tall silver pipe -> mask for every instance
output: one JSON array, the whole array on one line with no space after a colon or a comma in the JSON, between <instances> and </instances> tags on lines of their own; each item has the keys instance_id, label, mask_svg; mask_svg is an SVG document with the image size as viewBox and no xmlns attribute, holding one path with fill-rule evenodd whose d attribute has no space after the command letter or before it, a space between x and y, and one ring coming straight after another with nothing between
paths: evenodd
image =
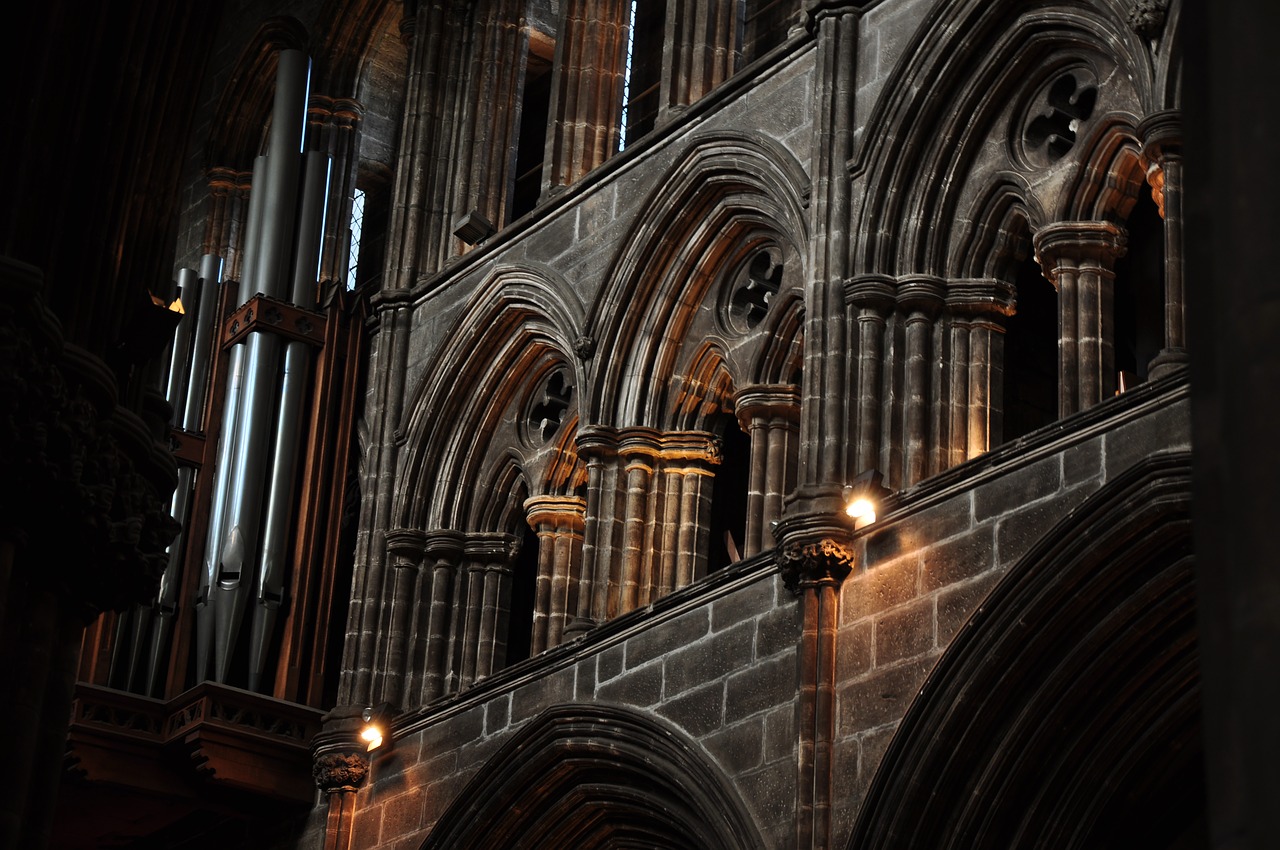
<instances>
[{"instance_id":1,"label":"tall silver pipe","mask_svg":"<svg viewBox=\"0 0 1280 850\"><path fill-rule=\"evenodd\" d=\"M215 680L225 681L240 628L258 548L269 439L267 431L279 372L279 339L271 334L253 333L244 346L244 373L236 420L234 451L220 475L226 477L225 515L218 529L220 537L209 537L217 554L213 587ZM246 280L240 288L245 301L257 291L276 298L286 296L297 201L297 181L306 120L310 59L301 51L285 50L280 52L268 154L260 176L256 165L252 204L260 204L253 256L246 255Z\"/></svg>"},{"instance_id":2,"label":"tall silver pipe","mask_svg":"<svg viewBox=\"0 0 1280 850\"><path fill-rule=\"evenodd\" d=\"M283 298L288 296L289 276L297 201L297 189L308 99L310 60L306 54L297 50L282 50L280 54L265 175L264 212L261 248L255 260L259 290L272 297Z\"/></svg>"},{"instance_id":3,"label":"tall silver pipe","mask_svg":"<svg viewBox=\"0 0 1280 850\"><path fill-rule=\"evenodd\" d=\"M291 341L286 345L282 386L274 436L275 441L260 564L258 568L250 654L249 689L258 691L265 667L278 610L283 599L289 547L288 537L296 475L297 449L302 423L302 414L311 357L310 346L300 341ZM307 158L291 295L298 307L313 308L315 303L316 281L327 203L330 158L326 155L312 151Z\"/></svg>"},{"instance_id":4,"label":"tall silver pipe","mask_svg":"<svg viewBox=\"0 0 1280 850\"><path fill-rule=\"evenodd\" d=\"M196 681L202 681L208 677L208 670L212 655L215 626L216 595L213 591L218 570L230 477L229 472L235 452L239 407L238 400L242 393L245 359L245 344L239 344L232 347L230 352L223 426L214 467L214 491L209 517L207 540L195 604L197 616L196 665Z\"/></svg>"},{"instance_id":5,"label":"tall silver pipe","mask_svg":"<svg viewBox=\"0 0 1280 850\"><path fill-rule=\"evenodd\" d=\"M241 263L241 279L239 284L237 305L242 305L262 289L257 279L257 259L261 251L264 221L268 160L267 155L260 155L255 158L251 181L249 211L246 224L245 247Z\"/></svg>"},{"instance_id":6,"label":"tall silver pipe","mask_svg":"<svg viewBox=\"0 0 1280 850\"><path fill-rule=\"evenodd\" d=\"M298 223L296 247L293 260L293 275L290 297L293 304L308 309L315 309L318 272L323 243L332 161L328 155L317 151L311 151L306 154L302 192L302 200Z\"/></svg>"},{"instance_id":7,"label":"tall silver pipe","mask_svg":"<svg viewBox=\"0 0 1280 850\"><path fill-rule=\"evenodd\" d=\"M156 696L156 684L160 679L172 628L180 601L181 570L196 472L194 468L182 465L178 471L178 483L175 492L172 515L180 523L180 531L170 546L168 563L162 575L156 599L146 666L146 695Z\"/></svg>"},{"instance_id":8,"label":"tall silver pipe","mask_svg":"<svg viewBox=\"0 0 1280 850\"><path fill-rule=\"evenodd\" d=\"M211 472L214 477L214 487L202 567L195 603L197 624L196 647L196 681L202 681L208 677L209 665L213 657L216 620L215 615L216 596L214 592L225 522L231 470L235 456L245 374L245 342L232 347L229 353L227 382L223 412L223 420L214 467ZM254 259L259 249L264 204L262 187L266 168L266 157L260 156L255 159L245 237L245 248L237 304L244 304L256 291L253 276ZM217 319L215 315L212 333L216 333Z\"/></svg>"},{"instance_id":9,"label":"tall silver pipe","mask_svg":"<svg viewBox=\"0 0 1280 850\"><path fill-rule=\"evenodd\" d=\"M166 397L173 409L173 424L181 424L190 378L192 331L195 317L185 311L179 321L173 340ZM201 291L199 278L195 270L183 267L178 274L179 294L184 311L196 305Z\"/></svg>"},{"instance_id":10,"label":"tall silver pipe","mask_svg":"<svg viewBox=\"0 0 1280 850\"><path fill-rule=\"evenodd\" d=\"M213 336L217 319L216 312L219 299L222 267L222 259L214 254L205 254L201 260L199 275L201 282L200 295L194 307L196 312L192 337L192 355L185 403L180 420L181 428L193 432L201 430L206 397Z\"/></svg>"},{"instance_id":11,"label":"tall silver pipe","mask_svg":"<svg viewBox=\"0 0 1280 850\"><path fill-rule=\"evenodd\" d=\"M252 582L250 573L254 568L259 547L264 478L270 447L269 421L277 386L280 340L272 334L253 333L246 344L245 378L242 396L242 411L238 424L234 462L230 468L226 518L223 527L223 541L217 566L215 615L216 619L215 679L220 682L225 680Z\"/></svg>"}]
</instances>

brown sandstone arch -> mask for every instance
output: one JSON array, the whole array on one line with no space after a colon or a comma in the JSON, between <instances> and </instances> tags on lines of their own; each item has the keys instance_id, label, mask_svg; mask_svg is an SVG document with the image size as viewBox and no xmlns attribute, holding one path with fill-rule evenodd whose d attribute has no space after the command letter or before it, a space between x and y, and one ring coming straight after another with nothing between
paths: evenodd
<instances>
[{"instance_id":1,"label":"brown sandstone arch","mask_svg":"<svg viewBox=\"0 0 1280 850\"><path fill-rule=\"evenodd\" d=\"M1141 846L1179 847L1202 826L1203 799L1199 792L1199 679L1189 514L1190 474L1188 454L1172 453L1150 457L1107 485L1056 526L1008 574L959 633L900 724L864 802L848 848L1053 846L1065 848ZM1179 818L1161 835L1157 816Z\"/></svg>"},{"instance_id":2,"label":"brown sandstone arch","mask_svg":"<svg viewBox=\"0 0 1280 850\"><path fill-rule=\"evenodd\" d=\"M606 706L566 705L550 708L519 732L480 769L437 823L421 850L472 847L506 850L559 847L587 850L642 846L697 850L731 850L763 847L759 834L736 790L694 743L657 721L629 711Z\"/></svg>"}]
</instances>

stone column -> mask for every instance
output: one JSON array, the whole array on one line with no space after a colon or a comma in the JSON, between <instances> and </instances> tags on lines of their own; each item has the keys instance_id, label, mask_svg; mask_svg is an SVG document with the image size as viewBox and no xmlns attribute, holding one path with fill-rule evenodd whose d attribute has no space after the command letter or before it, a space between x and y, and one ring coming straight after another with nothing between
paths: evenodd
<instances>
[{"instance_id":1,"label":"stone column","mask_svg":"<svg viewBox=\"0 0 1280 850\"><path fill-rule=\"evenodd\" d=\"M621 567L619 575L619 596L616 606L616 614L626 613L641 604L641 584L645 585L643 595L646 600L650 597L647 575L651 575L651 548L646 547L646 530L653 521L649 511L651 484L659 451L659 433L650 428L626 428L619 436L619 454L625 484L622 529ZM611 603L610 609L613 616L615 606Z\"/></svg>"},{"instance_id":2,"label":"stone column","mask_svg":"<svg viewBox=\"0 0 1280 850\"><path fill-rule=\"evenodd\" d=\"M794 385L759 385L744 388L734 396L735 413L741 426L751 437L751 449L744 557L750 557L774 545L770 526L782 515L782 500L794 485L796 471L800 409L799 391Z\"/></svg>"},{"instance_id":3,"label":"stone column","mask_svg":"<svg viewBox=\"0 0 1280 850\"><path fill-rule=\"evenodd\" d=\"M510 0L492 0L478 6L480 16L475 23L470 75L472 83L465 128L468 139L458 150L456 198L452 212L455 221L471 212L477 213L493 226L500 227L505 221L510 189L514 184L515 151L518 138L524 67L520 59L527 54L529 31L521 25L521 3ZM469 246L460 242L458 248L465 251Z\"/></svg>"},{"instance_id":4,"label":"stone column","mask_svg":"<svg viewBox=\"0 0 1280 850\"><path fill-rule=\"evenodd\" d=\"M659 119L664 120L670 112L694 103L734 73L740 53L737 4L699 0L667 0Z\"/></svg>"},{"instance_id":5,"label":"stone column","mask_svg":"<svg viewBox=\"0 0 1280 850\"><path fill-rule=\"evenodd\" d=\"M611 569L617 558L615 542L618 507L617 459L618 435L614 429L603 426L587 426L581 429L577 438L578 454L586 464L588 481L587 506L584 529L583 566L576 616L580 622L589 621L598 624L609 618L610 587L612 582Z\"/></svg>"},{"instance_id":6,"label":"stone column","mask_svg":"<svg viewBox=\"0 0 1280 850\"><path fill-rule=\"evenodd\" d=\"M377 675L381 688L375 682L375 693L380 692L380 697L372 701L391 703L398 707L404 707L403 699L405 679L408 674L407 665L412 612L419 582L419 572L425 545L425 533L416 529L394 529L386 533L387 559L392 569L389 620L385 641L385 653Z\"/></svg>"},{"instance_id":7,"label":"stone column","mask_svg":"<svg viewBox=\"0 0 1280 850\"><path fill-rule=\"evenodd\" d=\"M362 724L362 707L338 707L323 717L323 729L312 742L312 773L317 786L327 803L323 850L350 850L357 792L367 777L370 765L365 745L358 739Z\"/></svg>"},{"instance_id":8,"label":"stone column","mask_svg":"<svg viewBox=\"0 0 1280 850\"><path fill-rule=\"evenodd\" d=\"M711 491L714 481L714 469L722 460L719 440L713 435L704 432L690 431L665 433L662 438L661 461L664 470L674 473L679 483L679 509L674 521L677 527L675 572L673 589L678 589L705 575L709 542Z\"/></svg>"},{"instance_id":9,"label":"stone column","mask_svg":"<svg viewBox=\"0 0 1280 850\"><path fill-rule=\"evenodd\" d=\"M455 579L464 549L465 537L459 531L437 530L425 534L423 541L425 574L420 582L414 617L413 644L409 674L408 698L422 705L444 694L447 674L447 648L453 620L453 594Z\"/></svg>"},{"instance_id":10,"label":"stone column","mask_svg":"<svg viewBox=\"0 0 1280 850\"><path fill-rule=\"evenodd\" d=\"M507 534L475 534L467 537L466 555L481 574L479 625L476 636L474 682L506 667L507 662L507 641L508 615L511 611L511 569L520 550L520 541ZM468 621L475 612L467 610Z\"/></svg>"},{"instance_id":11,"label":"stone column","mask_svg":"<svg viewBox=\"0 0 1280 850\"><path fill-rule=\"evenodd\" d=\"M313 148L330 156L331 163L322 248L318 272L320 304L327 304L334 292L344 290L347 282L351 239L350 224L358 171L360 142L364 108L359 102L351 98L332 98L321 95L311 95L308 108L308 137Z\"/></svg>"},{"instance_id":12,"label":"stone column","mask_svg":"<svg viewBox=\"0 0 1280 850\"><path fill-rule=\"evenodd\" d=\"M568 618L575 613L581 575L583 536L586 501L576 496L535 496L525 502L529 524L536 530L539 540L539 555L531 652L536 654L560 644Z\"/></svg>"},{"instance_id":13,"label":"stone column","mask_svg":"<svg viewBox=\"0 0 1280 850\"><path fill-rule=\"evenodd\" d=\"M242 240L248 212L248 200L252 186L252 172L240 172L225 167L214 167L209 169L208 176L210 195L210 204L202 250L206 254L215 254L223 258L223 281L239 281L242 275L241 266L243 251Z\"/></svg>"},{"instance_id":14,"label":"stone column","mask_svg":"<svg viewBox=\"0 0 1280 850\"><path fill-rule=\"evenodd\" d=\"M938 435L929 431L930 413L934 396L939 388L931 385L929 366L934 357L933 347L934 323L945 301L946 282L933 276L915 275L898 281L897 303L906 314L903 401L903 471L900 479L902 487L910 487L927 476L931 444L937 441Z\"/></svg>"},{"instance_id":15,"label":"stone column","mask_svg":"<svg viewBox=\"0 0 1280 850\"><path fill-rule=\"evenodd\" d=\"M938 471L984 453L1002 441L1003 399L1004 319L1012 314L1015 292L1013 286L997 279L952 280L946 300L947 328L950 342L948 390L944 405L947 436L941 447Z\"/></svg>"},{"instance_id":16,"label":"stone column","mask_svg":"<svg viewBox=\"0 0 1280 850\"><path fill-rule=\"evenodd\" d=\"M543 194L570 185L609 158L618 149L624 67L630 4L624 0L564 0L554 60L550 114L546 148L547 160L543 180Z\"/></svg>"},{"instance_id":17,"label":"stone column","mask_svg":"<svg viewBox=\"0 0 1280 850\"><path fill-rule=\"evenodd\" d=\"M804 292L804 354L798 485L787 501L776 531L778 564L788 584L800 593L805 629L799 642L798 745L795 847L826 848L831 845L832 749L835 727L835 630L838 620L836 584L851 568L847 542L850 530L843 515L842 494L851 463L846 401L850 396L845 291L849 268L852 187L847 165L852 149L860 4L831 2L809 6L807 28L816 37L811 155L812 189L811 234ZM874 392L864 399L859 385L859 452L873 444L869 417L862 419L863 403L869 409ZM874 333L859 339L873 345Z\"/></svg>"},{"instance_id":18,"label":"stone column","mask_svg":"<svg viewBox=\"0 0 1280 850\"><path fill-rule=\"evenodd\" d=\"M1175 110L1154 113L1141 121L1137 129L1143 141L1143 157L1148 162L1147 178L1164 224L1164 273L1165 295L1164 313L1165 345L1149 365L1148 378L1156 379L1188 363L1185 336L1185 302L1183 276L1182 151L1182 134L1180 114Z\"/></svg>"},{"instance_id":19,"label":"stone column","mask_svg":"<svg viewBox=\"0 0 1280 850\"><path fill-rule=\"evenodd\" d=\"M1093 406L1114 394L1116 383L1114 363L1114 262L1125 252L1126 234L1122 228L1110 222L1060 222L1046 226L1035 234L1034 240L1037 258L1047 278L1057 289L1059 298L1059 416L1064 417Z\"/></svg>"},{"instance_id":20,"label":"stone column","mask_svg":"<svg viewBox=\"0 0 1280 850\"><path fill-rule=\"evenodd\" d=\"M896 303L896 280L885 275L863 275L851 279L844 288L844 299L854 312L852 318L856 325L856 359L851 442L852 474L880 467L882 406L884 397L883 376L885 365L884 342L886 322Z\"/></svg>"}]
</instances>

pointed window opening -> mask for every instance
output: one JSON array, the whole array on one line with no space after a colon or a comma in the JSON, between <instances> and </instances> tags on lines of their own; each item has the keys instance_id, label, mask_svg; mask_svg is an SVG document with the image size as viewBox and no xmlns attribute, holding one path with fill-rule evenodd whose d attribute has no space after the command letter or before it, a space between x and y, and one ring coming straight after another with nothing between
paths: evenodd
<instances>
[{"instance_id":1,"label":"pointed window opening","mask_svg":"<svg viewBox=\"0 0 1280 850\"><path fill-rule=\"evenodd\" d=\"M743 431L734 417L725 416L718 431L721 441L721 462L715 471L710 512L709 547L706 570L711 573L734 563L744 550L751 453L751 436Z\"/></svg>"},{"instance_id":2,"label":"pointed window opening","mask_svg":"<svg viewBox=\"0 0 1280 850\"><path fill-rule=\"evenodd\" d=\"M1007 319L1004 346L1003 394L1004 408L1002 428L1003 441L1008 442L1056 421L1058 397L1058 309L1056 292L1032 257L1028 256L1017 268L1016 287L1016 312Z\"/></svg>"},{"instance_id":3,"label":"pointed window opening","mask_svg":"<svg viewBox=\"0 0 1280 850\"><path fill-rule=\"evenodd\" d=\"M365 194L363 190L357 188L353 194L352 212L349 226L351 235L348 262L346 288L353 291L356 287L364 220L365 200Z\"/></svg>"},{"instance_id":4,"label":"pointed window opening","mask_svg":"<svg viewBox=\"0 0 1280 850\"><path fill-rule=\"evenodd\" d=\"M659 109L666 2L652 2L639 6L636 0L630 2L628 33L624 67L622 106L619 134L619 151L654 129Z\"/></svg>"}]
</instances>

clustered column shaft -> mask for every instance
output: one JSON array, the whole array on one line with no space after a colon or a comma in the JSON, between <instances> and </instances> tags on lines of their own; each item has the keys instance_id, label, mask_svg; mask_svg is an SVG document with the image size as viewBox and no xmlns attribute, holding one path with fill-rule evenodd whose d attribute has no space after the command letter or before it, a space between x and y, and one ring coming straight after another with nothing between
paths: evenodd
<instances>
[{"instance_id":1,"label":"clustered column shaft","mask_svg":"<svg viewBox=\"0 0 1280 850\"><path fill-rule=\"evenodd\" d=\"M1114 394L1116 381L1114 363L1114 263L1125 251L1126 233L1116 224L1105 222L1062 222L1049 225L1035 234L1036 253L1046 276L1059 292L1059 416L1064 417L1093 406Z\"/></svg>"},{"instance_id":2,"label":"clustered column shaft","mask_svg":"<svg viewBox=\"0 0 1280 850\"><path fill-rule=\"evenodd\" d=\"M547 163L544 172L543 192L570 185L601 164L618 149L629 13L629 4L623 0L565 0L555 51L547 145Z\"/></svg>"},{"instance_id":3,"label":"clustered column shaft","mask_svg":"<svg viewBox=\"0 0 1280 850\"><path fill-rule=\"evenodd\" d=\"M797 474L800 404L799 389L792 385L762 385L747 388L737 393L734 400L735 412L741 426L751 436L751 446L744 556L749 557L773 546L772 524L782 516L782 498L794 488Z\"/></svg>"},{"instance_id":4,"label":"clustered column shaft","mask_svg":"<svg viewBox=\"0 0 1280 850\"><path fill-rule=\"evenodd\" d=\"M1183 177L1180 114L1174 110L1154 113L1139 124L1138 132L1144 139L1143 153L1148 163L1147 178L1164 224L1164 347L1149 366L1149 377L1154 379L1187 362L1185 335L1185 298L1183 278L1183 232L1182 191Z\"/></svg>"},{"instance_id":5,"label":"clustered column shaft","mask_svg":"<svg viewBox=\"0 0 1280 850\"><path fill-rule=\"evenodd\" d=\"M531 650L535 654L560 643L569 617L574 616L582 576L583 534L586 509L586 500L571 496L542 496L529 499L525 504L529 523L537 532L539 540L539 556Z\"/></svg>"}]
</instances>

